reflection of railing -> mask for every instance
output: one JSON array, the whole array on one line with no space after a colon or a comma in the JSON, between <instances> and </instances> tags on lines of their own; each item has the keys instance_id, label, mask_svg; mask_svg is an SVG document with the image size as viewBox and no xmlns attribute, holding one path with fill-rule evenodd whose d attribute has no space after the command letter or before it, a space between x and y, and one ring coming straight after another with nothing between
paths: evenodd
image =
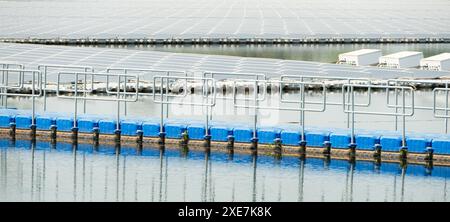
<instances>
[{"instance_id":1,"label":"reflection of railing","mask_svg":"<svg viewBox=\"0 0 450 222\"><path fill-rule=\"evenodd\" d=\"M345 113L351 113L351 144L349 144L350 148L356 146L355 141L355 114L373 115L392 116L400 116L403 118L402 123L402 147L406 148L406 123L405 116L414 116L414 91L413 87L401 86L379 85L371 85L353 84L345 84L342 86L343 90L343 108ZM390 90L395 90L395 93L401 92L402 100L401 108L403 109L399 112L396 108L394 112L382 112L362 110L355 110L356 105L355 98L355 88L359 89L363 88L384 89L388 95ZM409 107L406 103L406 91L410 92L411 101ZM349 94L350 96L350 101L345 96ZM405 112L409 108L409 113Z\"/></svg>"},{"instance_id":2,"label":"reflection of railing","mask_svg":"<svg viewBox=\"0 0 450 222\"><path fill-rule=\"evenodd\" d=\"M216 94L215 81L213 78L193 77L167 76L154 76L153 81L153 102L161 104L160 123L160 137L164 138L165 134L164 129L164 104L176 104L180 105L201 106L207 108L205 118L205 140L210 138L209 131L209 122L208 113L209 115L208 107L213 107L216 103ZM201 102L173 101L168 98L172 97L176 97L179 95L170 95L168 86L179 80L184 81L184 86L187 86L187 81L194 82L200 82L202 87L202 93L206 100L202 100ZM186 87L183 91L187 91ZM157 93L157 89L159 89L159 93ZM210 97L210 93L212 96Z\"/></svg>"},{"instance_id":3,"label":"reflection of railing","mask_svg":"<svg viewBox=\"0 0 450 222\"><path fill-rule=\"evenodd\" d=\"M74 99L74 115L73 128L76 129L77 127L77 122L78 100L82 100L105 101L117 102L117 115L116 130L118 131L120 128L120 102L137 102L140 93L136 90L133 98L129 99L124 95L126 92L126 88L121 88L123 82L126 77L127 79L134 78L135 80L135 86L137 90L139 87L139 76L137 75L118 74L102 73L80 72L59 72L57 80L57 87L56 89L57 97L67 99ZM87 94L92 92L95 88L86 88L87 82L82 82L87 80L87 77L91 77L91 81L94 82L96 77L106 77L108 76L112 76L117 79L117 86L115 92L109 91L113 95L105 98L103 97L98 97L86 96ZM61 80L63 75L67 78L74 78L73 81L69 81L69 86L66 79L63 83ZM67 93L73 93L73 96L69 95L64 95L60 92ZM80 92L84 94L83 96L77 96ZM83 86L81 90L79 88L80 84ZM80 76L85 77L80 80ZM64 84L65 88L60 87Z\"/></svg>"}]
</instances>

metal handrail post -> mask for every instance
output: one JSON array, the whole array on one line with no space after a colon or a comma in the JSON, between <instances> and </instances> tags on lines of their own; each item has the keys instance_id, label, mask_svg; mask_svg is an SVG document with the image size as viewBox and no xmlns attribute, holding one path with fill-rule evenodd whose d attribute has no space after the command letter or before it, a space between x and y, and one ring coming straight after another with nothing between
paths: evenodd
<instances>
[{"instance_id":1,"label":"metal handrail post","mask_svg":"<svg viewBox=\"0 0 450 222\"><path fill-rule=\"evenodd\" d=\"M350 128L350 113L347 113L347 128ZM351 105L349 103L348 108L350 108L354 105L354 101ZM351 96L349 92L347 100L350 101L350 96ZM350 80L348 78L347 83L350 84ZM353 94L353 88L351 89L352 91Z\"/></svg>"},{"instance_id":2,"label":"metal handrail post","mask_svg":"<svg viewBox=\"0 0 450 222\"><path fill-rule=\"evenodd\" d=\"M78 104L78 73L76 73L75 76L75 87L74 91L75 89L74 95L75 93L74 102L74 116L73 129L76 129L77 127L77 116L78 106L77 108Z\"/></svg>"},{"instance_id":3,"label":"metal handrail post","mask_svg":"<svg viewBox=\"0 0 450 222\"><path fill-rule=\"evenodd\" d=\"M398 90L396 87L394 91L395 95L395 111L398 112ZM399 130L398 129L398 118L399 117L395 116L395 131Z\"/></svg>"},{"instance_id":4,"label":"metal handrail post","mask_svg":"<svg viewBox=\"0 0 450 222\"><path fill-rule=\"evenodd\" d=\"M44 75L43 79L44 83L42 84L44 84L43 101L43 107L44 113L47 109L47 89L46 91L47 87L47 66L45 66L44 69Z\"/></svg>"},{"instance_id":5,"label":"metal handrail post","mask_svg":"<svg viewBox=\"0 0 450 222\"><path fill-rule=\"evenodd\" d=\"M126 82L127 84L127 78L125 75L124 80L124 92L123 97L126 97L126 93L127 87ZM124 115L127 116L127 103L128 102L124 101ZM127 74L127 70L124 70L124 73ZM136 90L138 91L139 89L137 88Z\"/></svg>"},{"instance_id":6,"label":"metal handrail post","mask_svg":"<svg viewBox=\"0 0 450 222\"><path fill-rule=\"evenodd\" d=\"M258 100L257 102L258 86L257 81L255 81L254 84L254 93L253 97L255 106L254 111L254 118L253 135L253 140L256 140L257 136L257 129L258 111Z\"/></svg>"},{"instance_id":7,"label":"metal handrail post","mask_svg":"<svg viewBox=\"0 0 450 222\"><path fill-rule=\"evenodd\" d=\"M32 75L32 127L35 126L35 76L33 72Z\"/></svg>"},{"instance_id":8,"label":"metal handrail post","mask_svg":"<svg viewBox=\"0 0 450 222\"><path fill-rule=\"evenodd\" d=\"M406 113L405 107L406 103L405 98L405 90L406 89L402 88L402 105L403 103L402 112L402 143L402 147L406 147L406 120L405 111Z\"/></svg>"},{"instance_id":9,"label":"metal handrail post","mask_svg":"<svg viewBox=\"0 0 450 222\"><path fill-rule=\"evenodd\" d=\"M84 75L84 90L83 94L85 98L87 97L87 75ZM87 100L85 99L83 101L83 112L85 115L86 111L86 104ZM89 68L85 68L84 71L86 73L88 69Z\"/></svg>"},{"instance_id":10,"label":"metal handrail post","mask_svg":"<svg viewBox=\"0 0 450 222\"><path fill-rule=\"evenodd\" d=\"M164 139L165 134L164 127L164 104L165 103L161 102L160 107L160 135L161 139ZM161 79L160 93L161 101L163 100L163 81L165 80ZM155 92L155 87L153 87L153 92Z\"/></svg>"},{"instance_id":11,"label":"metal handrail post","mask_svg":"<svg viewBox=\"0 0 450 222\"><path fill-rule=\"evenodd\" d=\"M449 100L448 102L449 98L449 92L450 91L446 90L446 97L445 108L445 112L446 116L448 116L448 112ZM445 118L445 134L449 133L448 132L448 118ZM445 88L448 89L448 82L445 83Z\"/></svg>"},{"instance_id":12,"label":"metal handrail post","mask_svg":"<svg viewBox=\"0 0 450 222\"><path fill-rule=\"evenodd\" d=\"M354 86L351 86L351 94L352 98L351 110L352 108L351 116L352 120L351 121L351 145L355 144L355 97Z\"/></svg>"},{"instance_id":13,"label":"metal handrail post","mask_svg":"<svg viewBox=\"0 0 450 222\"><path fill-rule=\"evenodd\" d=\"M305 135L305 88L304 84L301 84L301 99L300 103L301 107L301 123L300 121L301 127L301 141L299 142L306 144Z\"/></svg>"},{"instance_id":14,"label":"metal handrail post","mask_svg":"<svg viewBox=\"0 0 450 222\"><path fill-rule=\"evenodd\" d=\"M168 120L169 116L169 105L167 102L166 107L166 117ZM169 81L166 81L166 95L169 93ZM166 96L166 100L168 103L169 98ZM166 75L169 76L169 72L168 71Z\"/></svg>"},{"instance_id":15,"label":"metal handrail post","mask_svg":"<svg viewBox=\"0 0 450 222\"><path fill-rule=\"evenodd\" d=\"M120 90L121 76L118 76L118 80L117 93L117 114L116 119L117 117L116 124L116 130L117 132L120 128Z\"/></svg>"}]
</instances>

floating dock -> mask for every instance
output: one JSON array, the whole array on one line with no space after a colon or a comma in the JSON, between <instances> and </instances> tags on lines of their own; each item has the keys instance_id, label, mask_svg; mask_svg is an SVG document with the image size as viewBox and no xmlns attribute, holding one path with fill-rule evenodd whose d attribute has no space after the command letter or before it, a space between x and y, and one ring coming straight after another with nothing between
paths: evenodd
<instances>
[{"instance_id":1,"label":"floating dock","mask_svg":"<svg viewBox=\"0 0 450 222\"><path fill-rule=\"evenodd\" d=\"M114 144L133 143L139 148L146 144L158 145L177 144L188 147L199 147L210 150L214 147L224 150L233 150L251 153L268 153L272 155L300 155L330 156L334 158L355 158L379 161L411 161L421 163L447 164L450 155L448 131L450 82L444 78L448 72L404 69L393 70L374 67L358 67L295 61L187 54L182 54L55 46L35 46L15 44L0 44L2 59L10 62L3 62L1 72L3 81L1 85L2 104L7 108L7 97L26 97L31 100L32 110L2 109L1 125L4 135L12 138L45 139L55 141L59 139L64 141ZM347 117L347 129L318 128L305 125L305 113L325 112L329 106L339 106ZM431 117L443 120L446 134L421 134L407 131L405 117L414 117L414 110L428 110ZM253 110L254 124L245 124L211 121L212 110L219 101L232 101L232 108ZM120 106L139 101L142 96L146 96L154 103L160 105L161 116L157 119L139 116L133 118L122 112ZM273 127L258 124L258 110L293 111L300 120L299 124ZM395 117L395 131L369 131L355 128L355 115L362 117L373 115ZM206 109L204 121L196 121L188 119L171 119L164 115L170 104L202 107ZM116 106L116 117L86 115L86 101L106 101ZM64 113L50 113L46 107L46 94L55 91L58 98L73 100L73 109ZM433 104L415 105L414 93L417 89L413 84L429 84L433 86ZM269 106L258 103L264 100L270 84L278 86L278 103ZM374 110L371 104L373 93L386 93L386 106L375 106L387 110ZM341 101L327 97L328 84L335 85L337 80L340 85ZM193 85L197 86L193 91L202 92L199 100L173 100L173 98L183 98L192 93L189 87ZM232 95L219 93L218 83L229 80ZM139 91L142 80L148 80L152 88L151 93ZM298 89L288 99L282 89L292 84ZM36 100L43 97L43 112L36 112ZM236 83L247 85L252 89L241 94ZM355 92L364 92L364 102L355 102ZM309 97L309 89L319 90L317 99ZM84 114L78 114L78 103L83 102ZM105 90L105 96L94 95L99 88ZM228 71L227 67L238 67L238 72ZM212 63L219 72L208 71ZM286 67L299 67L289 72ZM413 77L416 79L406 79L398 77ZM16 94L14 90L26 90ZM327 72L322 71L324 67L328 67ZM384 80L380 85L374 82ZM51 60L55 64L45 64Z\"/></svg>"},{"instance_id":2,"label":"floating dock","mask_svg":"<svg viewBox=\"0 0 450 222\"><path fill-rule=\"evenodd\" d=\"M307 148L303 151L300 146L301 134L299 127L292 125L282 125L274 127L267 127L261 126L257 128L257 147L253 142L254 135L252 126L242 123L212 122L208 128L210 136L210 144L205 144L206 126L198 120L178 119L168 119L164 121L163 129L165 133L165 139L161 142L159 120L154 118L123 118L118 125L120 130L116 130L117 120L112 116L103 116L82 114L75 120L78 127L74 130L74 117L68 113L37 113L34 120L30 111L10 109L0 109L0 130L2 138L21 139L34 139L46 141L70 142L94 144L125 145L134 145L138 150L144 147L175 146L184 146L193 149L204 149L229 152L266 154L283 156L284 155L295 156L328 157L340 159L352 158L352 151L348 148L351 141L351 135L348 129L332 129L313 127L306 128L305 137ZM402 138L401 133L394 131L383 131L357 130L355 136L356 148L353 158L364 160L394 162L401 162ZM408 149L407 160L411 163L425 164L431 161L437 165L450 165L450 136L446 134L430 134L408 133L406 139Z\"/></svg>"}]
</instances>

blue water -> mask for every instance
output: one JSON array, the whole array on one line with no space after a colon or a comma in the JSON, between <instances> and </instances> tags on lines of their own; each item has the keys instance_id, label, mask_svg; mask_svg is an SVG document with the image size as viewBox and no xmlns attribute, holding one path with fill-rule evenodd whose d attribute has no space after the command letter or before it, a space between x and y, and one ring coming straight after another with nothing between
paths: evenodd
<instances>
[{"instance_id":1,"label":"blue water","mask_svg":"<svg viewBox=\"0 0 450 222\"><path fill-rule=\"evenodd\" d=\"M237 154L231 156L225 153L213 152L209 154L199 151L182 152L180 148L167 148L163 153L157 148L144 148L140 155L134 147L121 147L119 155L114 146L100 146L96 149L91 145L78 145L75 153L72 144L59 143L54 146L47 142L16 141L0 140L0 201L448 201L447 179L450 175L450 168L437 166L430 169L423 166L410 164L402 169L399 164L384 163L379 166L371 162L357 161L353 164L345 160L328 160L309 158L302 160L295 157L284 157L280 160L270 156L256 156Z\"/></svg>"}]
</instances>

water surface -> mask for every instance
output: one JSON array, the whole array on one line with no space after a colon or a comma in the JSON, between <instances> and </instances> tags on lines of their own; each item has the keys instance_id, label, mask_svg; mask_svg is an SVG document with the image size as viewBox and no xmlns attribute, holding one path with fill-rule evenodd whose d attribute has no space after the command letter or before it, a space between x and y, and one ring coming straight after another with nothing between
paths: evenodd
<instances>
[{"instance_id":1,"label":"water surface","mask_svg":"<svg viewBox=\"0 0 450 222\"><path fill-rule=\"evenodd\" d=\"M114 146L101 146L95 149L90 145L79 145L76 152L71 144L59 143L53 146L46 142L15 141L0 140L0 201L7 201L295 201L448 201L447 179L450 175L450 168L435 166L431 168L410 164L403 168L393 163L384 163L380 165L371 162L317 159L311 158L301 159L294 157L284 157L280 160L269 156L256 156L236 154L232 156L225 153L191 151L185 152L177 148L162 151L157 148L145 148L139 156L134 147L121 147L121 154L117 154Z\"/></svg>"},{"instance_id":2,"label":"water surface","mask_svg":"<svg viewBox=\"0 0 450 222\"><path fill-rule=\"evenodd\" d=\"M365 48L380 49L384 55L401 51L418 51L423 52L425 58L427 57L446 52L450 52L450 43L405 43L401 44L395 43L387 44L291 44L278 44L258 45L254 44L220 45L124 45L94 46L97 47L124 48L138 50L149 50L180 53L193 53L217 55L224 55L248 57L255 57L294 60L312 61L328 63L336 63L338 54Z\"/></svg>"}]
</instances>

